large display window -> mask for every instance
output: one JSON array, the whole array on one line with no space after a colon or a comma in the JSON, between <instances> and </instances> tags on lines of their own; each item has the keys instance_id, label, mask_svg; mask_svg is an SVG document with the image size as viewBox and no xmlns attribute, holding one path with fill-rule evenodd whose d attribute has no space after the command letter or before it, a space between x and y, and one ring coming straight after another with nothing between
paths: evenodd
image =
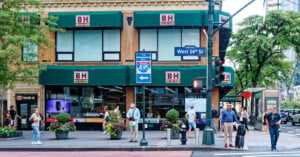
<instances>
[{"instance_id":1,"label":"large display window","mask_svg":"<svg viewBox=\"0 0 300 157\"><path fill-rule=\"evenodd\" d=\"M45 105L46 112L46 122L51 122L55 121L56 115L60 113L69 113L71 116L74 122L81 123L101 123L103 120L103 110L104 106L108 106L110 110L113 110L116 105L119 105L123 117L125 117L126 110L126 106L125 104L126 100L125 93L125 88L121 86L46 86L46 107Z\"/></svg>"}]
</instances>

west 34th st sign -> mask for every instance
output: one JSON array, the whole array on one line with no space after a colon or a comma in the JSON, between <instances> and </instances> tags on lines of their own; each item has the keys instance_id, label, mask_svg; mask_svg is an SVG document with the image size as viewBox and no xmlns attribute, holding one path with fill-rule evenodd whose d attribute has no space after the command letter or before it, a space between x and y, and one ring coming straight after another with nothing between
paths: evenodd
<instances>
[{"instance_id":1,"label":"west 34th st sign","mask_svg":"<svg viewBox=\"0 0 300 157\"><path fill-rule=\"evenodd\" d=\"M187 46L186 46L184 47L175 47L174 51L174 55L177 56L206 56L206 48L204 47Z\"/></svg>"}]
</instances>

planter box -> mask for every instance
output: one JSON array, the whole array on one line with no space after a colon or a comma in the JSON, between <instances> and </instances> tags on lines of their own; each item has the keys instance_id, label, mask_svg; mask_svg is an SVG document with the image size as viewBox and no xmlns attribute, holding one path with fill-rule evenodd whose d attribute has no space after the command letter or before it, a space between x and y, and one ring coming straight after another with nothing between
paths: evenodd
<instances>
[{"instance_id":1,"label":"planter box","mask_svg":"<svg viewBox=\"0 0 300 157\"><path fill-rule=\"evenodd\" d=\"M68 133L70 132L67 131L63 131L65 132L56 132L55 131L56 139L68 139Z\"/></svg>"},{"instance_id":2,"label":"planter box","mask_svg":"<svg viewBox=\"0 0 300 157\"><path fill-rule=\"evenodd\" d=\"M114 136L115 135L110 135L110 139L117 140L117 139L121 139L122 135L122 132L118 134Z\"/></svg>"}]
</instances>

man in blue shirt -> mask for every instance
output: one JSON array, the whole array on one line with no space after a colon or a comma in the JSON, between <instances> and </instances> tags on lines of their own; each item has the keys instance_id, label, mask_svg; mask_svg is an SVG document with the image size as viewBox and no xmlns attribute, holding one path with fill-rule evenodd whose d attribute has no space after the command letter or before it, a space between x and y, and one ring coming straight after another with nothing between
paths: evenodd
<instances>
[{"instance_id":1,"label":"man in blue shirt","mask_svg":"<svg viewBox=\"0 0 300 157\"><path fill-rule=\"evenodd\" d=\"M221 126L224 131L224 141L225 147L234 147L233 144L232 135L234 121L235 122L239 123L237 117L235 113L232 109L232 105L231 104L227 104L226 110L223 110L221 114Z\"/></svg>"},{"instance_id":2,"label":"man in blue shirt","mask_svg":"<svg viewBox=\"0 0 300 157\"><path fill-rule=\"evenodd\" d=\"M280 128L279 126L281 122L281 119L280 114L276 113L276 107L272 107L271 110L271 112L267 114L266 121L266 122L269 127L269 131L271 142L271 149L272 151L276 151L276 147L279 136L279 128Z\"/></svg>"}]
</instances>

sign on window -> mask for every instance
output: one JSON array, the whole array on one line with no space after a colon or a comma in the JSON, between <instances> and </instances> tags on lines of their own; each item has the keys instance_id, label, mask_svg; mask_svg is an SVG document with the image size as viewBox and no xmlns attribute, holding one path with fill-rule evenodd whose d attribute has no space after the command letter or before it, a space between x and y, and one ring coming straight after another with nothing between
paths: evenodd
<instances>
[{"instance_id":1,"label":"sign on window","mask_svg":"<svg viewBox=\"0 0 300 157\"><path fill-rule=\"evenodd\" d=\"M83 26L90 26L90 16L88 15L77 15L76 18L76 26L80 26L78 27Z\"/></svg>"},{"instance_id":2,"label":"sign on window","mask_svg":"<svg viewBox=\"0 0 300 157\"><path fill-rule=\"evenodd\" d=\"M231 82L231 73L225 72L223 73L225 78L222 82L223 83L225 83L230 84Z\"/></svg>"}]
</instances>

